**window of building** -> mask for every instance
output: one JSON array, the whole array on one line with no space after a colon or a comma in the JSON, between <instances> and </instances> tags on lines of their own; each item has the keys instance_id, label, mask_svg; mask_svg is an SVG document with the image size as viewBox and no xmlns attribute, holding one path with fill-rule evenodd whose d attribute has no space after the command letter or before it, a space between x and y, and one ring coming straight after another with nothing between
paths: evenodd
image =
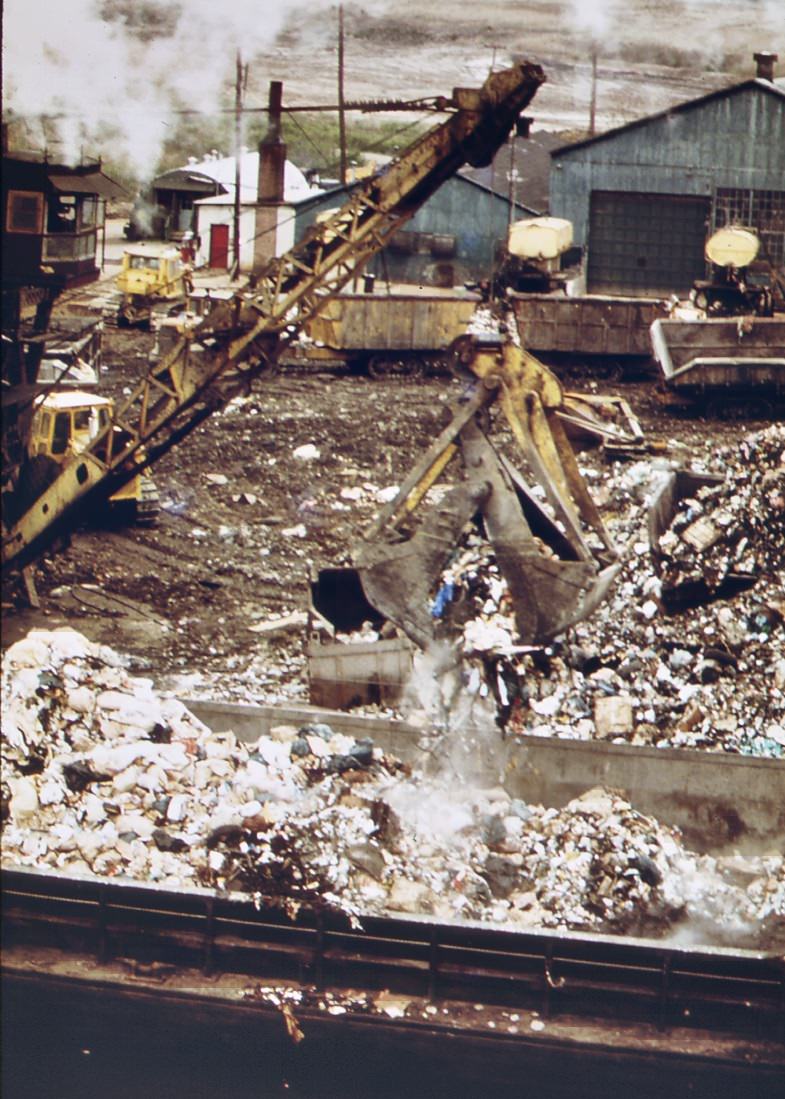
<instances>
[{"instance_id":1,"label":"window of building","mask_svg":"<svg viewBox=\"0 0 785 1099\"><path fill-rule=\"evenodd\" d=\"M42 233L43 213L43 194L27 191L11 190L8 194L6 217L6 230L9 232L38 234Z\"/></svg>"},{"instance_id":2,"label":"window of building","mask_svg":"<svg viewBox=\"0 0 785 1099\"><path fill-rule=\"evenodd\" d=\"M740 188L717 188L714 206L714 230L729 225L741 225L754 230L761 239L760 259L769 261L774 267L785 263L785 191L744 189Z\"/></svg>"},{"instance_id":3,"label":"window of building","mask_svg":"<svg viewBox=\"0 0 785 1099\"><path fill-rule=\"evenodd\" d=\"M48 206L47 232L53 234L72 233L77 231L77 201L75 195L56 195L51 198Z\"/></svg>"},{"instance_id":4,"label":"window of building","mask_svg":"<svg viewBox=\"0 0 785 1099\"><path fill-rule=\"evenodd\" d=\"M79 222L80 228L90 228L96 225L97 221L98 202L96 197L92 196L86 196L82 198L79 213Z\"/></svg>"}]
</instances>

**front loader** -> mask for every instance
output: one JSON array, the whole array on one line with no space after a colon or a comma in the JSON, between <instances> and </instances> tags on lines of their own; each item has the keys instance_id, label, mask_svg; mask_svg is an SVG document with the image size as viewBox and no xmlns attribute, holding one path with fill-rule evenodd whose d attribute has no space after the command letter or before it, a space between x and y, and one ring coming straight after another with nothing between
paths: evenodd
<instances>
[{"instance_id":1,"label":"front loader","mask_svg":"<svg viewBox=\"0 0 785 1099\"><path fill-rule=\"evenodd\" d=\"M313 607L341 631L358 630L364 621L393 623L421 648L427 648L440 635L440 620L433 607L443 574L469 526L474 524L490 545L513 611L518 644L542 645L588 615L601 602L619 571L618 555L580 473L562 418L566 408L562 387L551 371L509 338L463 336L452 346L458 371L472 382L454 408L453 418L405 479L397 494L369 526L355 550L352 569L323 569L312 588ZM462 461L462 478L441 497L418 528L412 529L413 514L456 457ZM530 482L490 438L494 415L503 417L528 468ZM542 505L531 481L541 488L549 506Z\"/></svg>"}]
</instances>

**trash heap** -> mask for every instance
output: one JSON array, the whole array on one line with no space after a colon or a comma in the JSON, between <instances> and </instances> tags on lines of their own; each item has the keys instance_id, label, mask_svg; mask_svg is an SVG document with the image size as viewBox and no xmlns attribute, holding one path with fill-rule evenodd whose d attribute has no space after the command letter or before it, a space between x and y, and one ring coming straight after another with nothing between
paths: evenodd
<instances>
[{"instance_id":1,"label":"trash heap","mask_svg":"<svg viewBox=\"0 0 785 1099\"><path fill-rule=\"evenodd\" d=\"M148 680L131 677L116 654L70 630L35 631L7 651L3 663L3 863L105 877L159 882L172 889L199 885L254 894L294 911L299 905L328 906L356 917L366 913L425 913L441 920L467 918L520 926L663 934L686 923L710 929L711 939L750 944L781 932L785 916L785 867L782 854L725 862L685 850L677 832L635 811L619 793L596 788L560 810L522 803L499 788L481 790L441 784L404 765L367 740L354 740L322 724L278 727L250 744L229 733L213 733L176 700L157 696Z\"/></svg>"},{"instance_id":2,"label":"trash heap","mask_svg":"<svg viewBox=\"0 0 785 1099\"><path fill-rule=\"evenodd\" d=\"M718 750L781 759L785 753L785 426L774 425L713 456L726 475L721 484L704 488L679 503L669 528L658 540L659 570L655 565L646 533L647 505L671 467L642 462L627 466L617 462L601 484L608 525L618 544L627 547L623 571L609 597L586 622L579 623L549 646L528 650L515 644L515 624L505 584L489 546L471 534L441 578L431 610L456 637L468 690L494 698L498 722L507 734L527 734ZM701 580L702 598L677 614L667 614L668 591Z\"/></svg>"},{"instance_id":3,"label":"trash heap","mask_svg":"<svg viewBox=\"0 0 785 1099\"><path fill-rule=\"evenodd\" d=\"M785 428L776 426L742 440L737 456L725 451L718 455L720 466L730 465L730 477L719 484L700 488L693 497L680 501L669 529L659 540L657 548L662 559L662 588L672 588L684 583L699 581L712 593L719 591L730 576L737 574L766 578L778 575L782 581L785 556Z\"/></svg>"}]
</instances>

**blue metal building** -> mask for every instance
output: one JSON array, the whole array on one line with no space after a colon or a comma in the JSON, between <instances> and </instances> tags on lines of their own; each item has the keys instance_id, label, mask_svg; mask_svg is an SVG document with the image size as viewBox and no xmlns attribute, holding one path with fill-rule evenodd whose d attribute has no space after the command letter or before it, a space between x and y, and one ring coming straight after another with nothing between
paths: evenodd
<instances>
[{"instance_id":1,"label":"blue metal building","mask_svg":"<svg viewBox=\"0 0 785 1099\"><path fill-rule=\"evenodd\" d=\"M785 81L773 79L773 54L759 54L757 77L712 93L587 140L562 147L552 154L551 213L573 222L575 244L585 246L587 289L590 293L619 293L643 296L660 296L687 291L705 273L704 246L708 234L728 223L755 227L762 239L761 257L779 267L785 260Z\"/></svg>"},{"instance_id":2,"label":"blue metal building","mask_svg":"<svg viewBox=\"0 0 785 1099\"><path fill-rule=\"evenodd\" d=\"M366 271L388 281L435 287L451 287L488 278L505 245L509 223L537 212L467 175L458 173L444 184L391 239L389 245L372 259ZM312 199L306 199L296 204L295 240L299 240L307 227L316 221L320 213L340 207L349 188L338 187Z\"/></svg>"}]
</instances>

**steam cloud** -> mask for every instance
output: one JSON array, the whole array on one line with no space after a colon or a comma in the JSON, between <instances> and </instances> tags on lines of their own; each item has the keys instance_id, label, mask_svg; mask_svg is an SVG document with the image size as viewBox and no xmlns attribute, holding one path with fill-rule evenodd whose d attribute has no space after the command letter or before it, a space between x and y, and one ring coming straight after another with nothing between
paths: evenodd
<instances>
[{"instance_id":1,"label":"steam cloud","mask_svg":"<svg viewBox=\"0 0 785 1099\"><path fill-rule=\"evenodd\" d=\"M289 14L299 6L298 0L234 0L230 6L210 0L72 0L66 5L47 0L4 0L4 104L20 114L56 116L62 145L50 152L63 160L78 158L83 147L92 154L109 151L95 147L103 129L120 129L133 165L142 176L151 174L162 142L175 122L172 107L214 111L233 82L235 52L240 46L245 60L271 44ZM334 34L331 19L326 17L326 35ZM317 0L316 6L327 8L330 0Z\"/></svg>"}]
</instances>

